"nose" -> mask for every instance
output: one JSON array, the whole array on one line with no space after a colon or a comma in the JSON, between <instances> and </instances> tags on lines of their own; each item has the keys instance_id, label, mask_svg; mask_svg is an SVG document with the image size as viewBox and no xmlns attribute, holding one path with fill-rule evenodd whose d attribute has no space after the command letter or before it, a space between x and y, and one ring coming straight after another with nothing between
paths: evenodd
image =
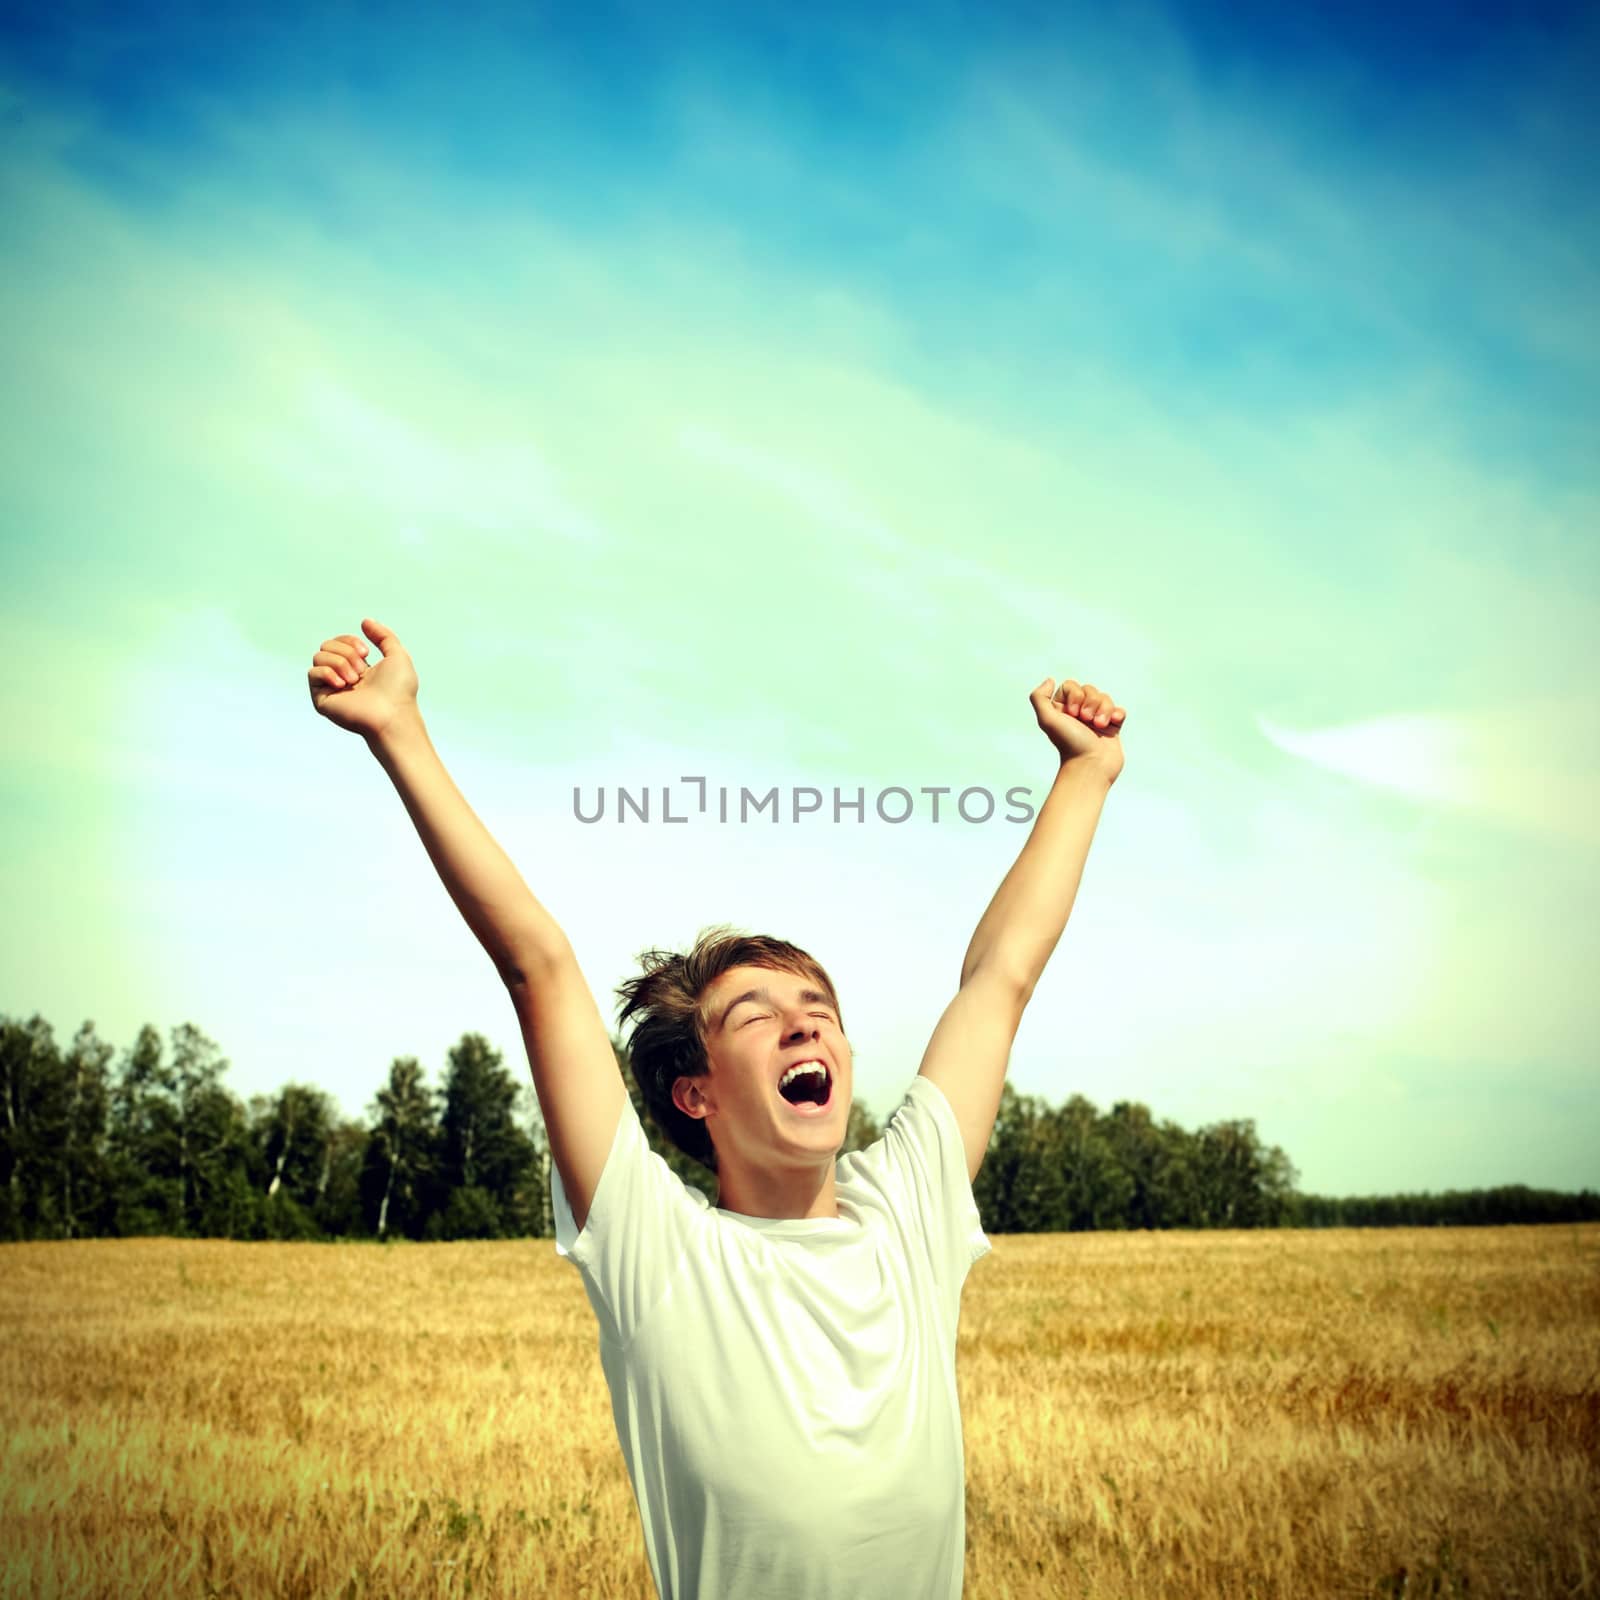
<instances>
[{"instance_id":1,"label":"nose","mask_svg":"<svg viewBox=\"0 0 1600 1600\"><path fill-rule=\"evenodd\" d=\"M808 1037L817 1037L821 1034L818 1027L813 1021L808 1028L805 1021L797 1021L786 1031L785 1044L791 1044L800 1041Z\"/></svg>"}]
</instances>

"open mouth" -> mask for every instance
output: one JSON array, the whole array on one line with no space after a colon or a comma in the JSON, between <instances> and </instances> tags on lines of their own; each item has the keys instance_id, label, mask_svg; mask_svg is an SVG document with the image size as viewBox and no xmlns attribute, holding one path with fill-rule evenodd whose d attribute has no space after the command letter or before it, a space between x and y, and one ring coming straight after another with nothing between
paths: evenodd
<instances>
[{"instance_id":1,"label":"open mouth","mask_svg":"<svg viewBox=\"0 0 1600 1600\"><path fill-rule=\"evenodd\" d=\"M825 1113L831 1105L833 1076L823 1062L803 1063L797 1070L787 1073L779 1085L779 1095L796 1115L815 1116Z\"/></svg>"}]
</instances>

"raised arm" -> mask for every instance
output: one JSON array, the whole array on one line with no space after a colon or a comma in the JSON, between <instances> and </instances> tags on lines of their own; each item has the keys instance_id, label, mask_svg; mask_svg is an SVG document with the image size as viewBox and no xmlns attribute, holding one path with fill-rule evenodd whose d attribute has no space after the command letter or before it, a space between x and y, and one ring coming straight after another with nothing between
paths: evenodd
<instances>
[{"instance_id":1,"label":"raised arm","mask_svg":"<svg viewBox=\"0 0 1600 1600\"><path fill-rule=\"evenodd\" d=\"M1056 750L1060 761L1054 782L1024 847L1000 886L974 932L963 963L962 983L981 967L1000 968L1030 996L1069 918L1105 797L1124 765L1121 732L1126 713L1095 687L1067 679L1053 695L1054 681L1047 678L1029 697L1040 725Z\"/></svg>"},{"instance_id":2,"label":"raised arm","mask_svg":"<svg viewBox=\"0 0 1600 1600\"><path fill-rule=\"evenodd\" d=\"M997 1116L1011 1046L1025 1008L1068 920L1106 795L1123 766L1120 732L1126 713L1092 686L1066 679L1058 692L1048 678L1030 696L1039 723L1060 756L1056 777L1025 844L981 918L966 952L958 992L940 1017L918 1072L936 1083L950 1101L962 1133L970 1179L976 1179Z\"/></svg>"},{"instance_id":3,"label":"raised arm","mask_svg":"<svg viewBox=\"0 0 1600 1600\"><path fill-rule=\"evenodd\" d=\"M393 631L369 618L362 627L382 654L378 663L367 665L365 641L348 634L324 641L308 674L314 706L328 721L363 736L395 786L445 887L507 986L518 1016L552 1152L576 1220L582 1228L627 1096L606 1028L564 932L535 896L456 786L431 742L417 705L417 676L410 657Z\"/></svg>"}]
</instances>

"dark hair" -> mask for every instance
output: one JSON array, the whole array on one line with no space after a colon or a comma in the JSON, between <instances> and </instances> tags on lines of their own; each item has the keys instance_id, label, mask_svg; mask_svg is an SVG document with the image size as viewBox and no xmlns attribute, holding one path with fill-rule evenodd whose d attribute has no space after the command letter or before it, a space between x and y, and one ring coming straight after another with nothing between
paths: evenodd
<instances>
[{"instance_id":1,"label":"dark hair","mask_svg":"<svg viewBox=\"0 0 1600 1600\"><path fill-rule=\"evenodd\" d=\"M651 1117L677 1148L717 1173L716 1152L704 1120L688 1116L675 1105L671 1092L679 1076L700 1077L710 1072L705 1040L710 1020L703 998L716 979L729 969L745 965L792 973L812 979L827 993L842 1031L843 1023L834 987L825 970L808 953L789 942L765 936L743 934L725 924L703 930L686 954L651 948L637 957L645 970L617 986L619 1027L637 1015L638 1019L627 1045L631 1067Z\"/></svg>"}]
</instances>

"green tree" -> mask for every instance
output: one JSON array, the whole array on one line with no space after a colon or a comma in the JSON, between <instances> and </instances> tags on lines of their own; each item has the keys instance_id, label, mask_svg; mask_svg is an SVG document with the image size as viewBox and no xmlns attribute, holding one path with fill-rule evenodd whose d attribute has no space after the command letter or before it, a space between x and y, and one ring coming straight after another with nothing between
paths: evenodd
<instances>
[{"instance_id":1,"label":"green tree","mask_svg":"<svg viewBox=\"0 0 1600 1600\"><path fill-rule=\"evenodd\" d=\"M114 1231L120 1236L180 1233L181 1220L172 1185L162 1177L170 1164L169 1149L176 1142L172 1134L172 1077L166 1064L160 1034L152 1025L144 1024L118 1064L113 1081L108 1139L108 1157L115 1200Z\"/></svg>"},{"instance_id":2,"label":"green tree","mask_svg":"<svg viewBox=\"0 0 1600 1600\"><path fill-rule=\"evenodd\" d=\"M332 1100L323 1090L291 1081L273 1095L252 1098L252 1137L265 1173L264 1196L270 1202L285 1192L306 1215L314 1217L328 1182L330 1154L335 1118Z\"/></svg>"},{"instance_id":3,"label":"green tree","mask_svg":"<svg viewBox=\"0 0 1600 1600\"><path fill-rule=\"evenodd\" d=\"M58 1050L51 1025L37 1014L26 1023L0 1017L0 1238L72 1238L101 1232L110 1188L105 1149L109 1094L107 1064L113 1048L96 1038L93 1022L84 1022L65 1056Z\"/></svg>"},{"instance_id":4,"label":"green tree","mask_svg":"<svg viewBox=\"0 0 1600 1600\"><path fill-rule=\"evenodd\" d=\"M442 1241L501 1238L506 1235L506 1225L501 1209L491 1194L479 1186L469 1186L452 1191L444 1211L430 1218L425 1234L430 1241Z\"/></svg>"},{"instance_id":5,"label":"green tree","mask_svg":"<svg viewBox=\"0 0 1600 1600\"><path fill-rule=\"evenodd\" d=\"M1106 1132L1096 1107L1082 1095L1073 1094L1061 1109L1046 1114L1039 1158L1060 1163L1060 1183L1053 1185L1043 1214L1050 1219L1039 1226L1049 1231L1076 1231L1127 1227L1136 1183L1120 1159L1118 1149Z\"/></svg>"},{"instance_id":6,"label":"green tree","mask_svg":"<svg viewBox=\"0 0 1600 1600\"><path fill-rule=\"evenodd\" d=\"M478 1187L493 1200L496 1231L486 1237L527 1236L537 1226L537 1202L532 1181L537 1165L533 1143L515 1120L523 1100L523 1089L508 1073L501 1056L481 1033L469 1032L449 1051L444 1081L437 1177L443 1187L444 1211L451 1191ZM485 1219L490 1213L481 1207L473 1214Z\"/></svg>"},{"instance_id":7,"label":"green tree","mask_svg":"<svg viewBox=\"0 0 1600 1600\"><path fill-rule=\"evenodd\" d=\"M1146 1105L1136 1102L1118 1101L1100 1121L1099 1131L1129 1184L1124 1221L1128 1227L1146 1229L1162 1226L1163 1176L1168 1154L1168 1142Z\"/></svg>"},{"instance_id":8,"label":"green tree","mask_svg":"<svg viewBox=\"0 0 1600 1600\"><path fill-rule=\"evenodd\" d=\"M323 1156L312 1213L320 1232L327 1237L357 1237L366 1232L363 1222L360 1185L370 1134L362 1122L338 1117L331 1125L324 1139Z\"/></svg>"},{"instance_id":9,"label":"green tree","mask_svg":"<svg viewBox=\"0 0 1600 1600\"><path fill-rule=\"evenodd\" d=\"M61 1122L58 1176L59 1238L92 1237L107 1230L114 1204L107 1158L107 1133L110 1099L110 1063L115 1053L114 1046L98 1037L93 1021L85 1020L75 1036L63 1063L67 1086L65 1111Z\"/></svg>"},{"instance_id":10,"label":"green tree","mask_svg":"<svg viewBox=\"0 0 1600 1600\"><path fill-rule=\"evenodd\" d=\"M1252 1119L1233 1119L1206 1126L1198 1132L1195 1151L1195 1169L1200 1213L1196 1223L1204 1227L1241 1228L1277 1225L1287 1215L1295 1171L1280 1148L1263 1146Z\"/></svg>"},{"instance_id":11,"label":"green tree","mask_svg":"<svg viewBox=\"0 0 1600 1600\"><path fill-rule=\"evenodd\" d=\"M848 1115L846 1134L839 1153L843 1155L867 1149L884 1135L882 1129L864 1102L858 1099L853 1099Z\"/></svg>"},{"instance_id":12,"label":"green tree","mask_svg":"<svg viewBox=\"0 0 1600 1600\"><path fill-rule=\"evenodd\" d=\"M368 1113L374 1120L364 1155L360 1184L363 1214L370 1232L381 1240L396 1234L420 1240L428 1219L429 1196L441 1189L437 1176L440 1143L439 1114L434 1092L424 1083L422 1067L414 1055L393 1060L387 1085L378 1091Z\"/></svg>"},{"instance_id":13,"label":"green tree","mask_svg":"<svg viewBox=\"0 0 1600 1600\"><path fill-rule=\"evenodd\" d=\"M191 1023L181 1024L172 1030L171 1101L176 1134L175 1181L180 1232L193 1236L231 1236L235 1229L245 1233L253 1226L249 1208L241 1208L235 1174L247 1160L248 1131L244 1108L221 1082L229 1064L215 1043Z\"/></svg>"},{"instance_id":14,"label":"green tree","mask_svg":"<svg viewBox=\"0 0 1600 1600\"><path fill-rule=\"evenodd\" d=\"M38 1236L45 1204L55 1188L58 1160L54 1143L65 1121L63 1069L52 1026L37 1013L25 1024L7 1018L0 1022L0 1235L17 1240Z\"/></svg>"},{"instance_id":15,"label":"green tree","mask_svg":"<svg viewBox=\"0 0 1600 1600\"><path fill-rule=\"evenodd\" d=\"M1003 1082L1001 1098L983 1163L972 1188L985 1230L997 1233L1020 1232L1016 1202L1017 1187L1035 1123L1043 1104L1033 1097L1021 1095L1009 1080Z\"/></svg>"}]
</instances>

